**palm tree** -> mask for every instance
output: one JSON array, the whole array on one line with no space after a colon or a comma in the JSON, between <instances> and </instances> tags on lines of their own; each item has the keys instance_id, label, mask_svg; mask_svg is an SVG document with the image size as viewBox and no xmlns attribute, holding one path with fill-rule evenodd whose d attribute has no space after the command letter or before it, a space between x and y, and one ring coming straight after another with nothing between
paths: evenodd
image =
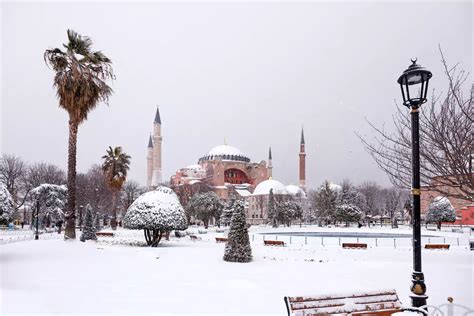
<instances>
[{"instance_id":1,"label":"palm tree","mask_svg":"<svg viewBox=\"0 0 474 316\"><path fill-rule=\"evenodd\" d=\"M127 174L129 169L130 161L131 157L122 151L122 147L117 147L113 148L109 146L109 149L107 150L107 154L102 157L103 160L102 169L106 177L107 183L113 194L112 197L112 210L113 214L111 223L112 229L116 229L117 225L116 216L117 218L116 209L116 205L118 193L121 191L123 185L126 180Z\"/></svg>"},{"instance_id":2,"label":"palm tree","mask_svg":"<svg viewBox=\"0 0 474 316\"><path fill-rule=\"evenodd\" d=\"M113 91L106 81L115 79L111 65L111 60L99 51L91 51L92 42L89 37L82 36L71 30L67 30L68 43L63 45L64 51L58 48L46 50L44 54L45 63L55 71L53 87L57 88L57 96L59 100L59 106L68 112L69 118L68 172L67 178L68 192L68 197L66 211L66 221L65 238L75 238L75 215L76 193L76 153L78 126L87 119L88 113L96 107L99 102L107 102Z\"/></svg>"}]
</instances>

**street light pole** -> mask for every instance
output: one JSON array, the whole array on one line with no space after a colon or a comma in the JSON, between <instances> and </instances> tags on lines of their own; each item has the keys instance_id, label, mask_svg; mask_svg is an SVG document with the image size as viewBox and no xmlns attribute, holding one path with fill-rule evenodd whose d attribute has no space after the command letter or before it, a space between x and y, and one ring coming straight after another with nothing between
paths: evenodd
<instances>
[{"instance_id":1,"label":"street light pole","mask_svg":"<svg viewBox=\"0 0 474 316\"><path fill-rule=\"evenodd\" d=\"M412 216L413 228L413 267L411 293L412 307L421 307L426 305L427 298L426 293L426 287L422 270L421 243L421 224L420 197L421 193L420 186L420 154L419 131L419 116L420 106L426 102L426 98L429 80L432 76L431 72L416 64L417 59L412 59L412 65L402 73L397 82L400 84L403 100L403 104L411 109L411 132L412 154L412 188L411 192L413 201L413 212Z\"/></svg>"}]
</instances>

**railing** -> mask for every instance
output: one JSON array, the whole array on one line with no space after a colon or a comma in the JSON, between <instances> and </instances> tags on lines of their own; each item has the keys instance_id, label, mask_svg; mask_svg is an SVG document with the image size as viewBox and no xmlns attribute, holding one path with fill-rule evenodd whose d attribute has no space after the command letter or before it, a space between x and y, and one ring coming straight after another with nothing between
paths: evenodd
<instances>
[{"instance_id":1,"label":"railing","mask_svg":"<svg viewBox=\"0 0 474 316\"><path fill-rule=\"evenodd\" d=\"M35 235L34 231L9 231L0 233L0 244L6 244L10 243L23 241L34 240ZM60 239L64 238L63 234L57 234L57 232L45 232L39 234L39 239L41 240Z\"/></svg>"},{"instance_id":2,"label":"railing","mask_svg":"<svg viewBox=\"0 0 474 316\"><path fill-rule=\"evenodd\" d=\"M316 246L320 246L324 247L331 246L340 246L344 243L366 243L370 247L381 247L404 248L408 248L412 247L412 237L379 238L367 237L331 237L309 236L296 236L288 235L268 234L250 233L250 241L259 243L265 240L278 240L283 241L288 244ZM439 236L437 237L422 237L422 244L423 248L427 244L448 244L452 247L458 247L469 248L469 237L467 236L454 237L444 236Z\"/></svg>"}]
</instances>

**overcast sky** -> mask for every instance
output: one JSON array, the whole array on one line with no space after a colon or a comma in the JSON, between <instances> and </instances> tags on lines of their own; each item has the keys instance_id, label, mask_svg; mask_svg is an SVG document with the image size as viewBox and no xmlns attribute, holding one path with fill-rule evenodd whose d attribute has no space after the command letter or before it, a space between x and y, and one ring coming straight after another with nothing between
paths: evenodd
<instances>
[{"instance_id":1,"label":"overcast sky","mask_svg":"<svg viewBox=\"0 0 474 316\"><path fill-rule=\"evenodd\" d=\"M168 179L178 168L194 163L213 147L226 141L257 161L266 159L270 144L273 152L274 178L288 184L298 182L298 153L301 126L305 129L308 185L313 188L326 179L336 182L348 177L357 183L370 179L388 186L388 179L377 167L354 134L373 135L364 118L380 125L389 122L396 109L394 101L401 98L396 79L409 64L412 56L418 57L419 63L434 72L431 87L446 91L446 83L440 62L438 43L442 45L449 63L457 63L470 72L472 68L472 5L470 1L433 3L424 1L419 3L362 2L246 3L175 3L159 2L135 3L121 2L61 4L57 3L1 3L1 152L19 155L29 162L48 161L66 169L68 128L66 111L59 109L52 83L54 73L44 65L43 53L46 48L59 47L66 41L66 30L70 28L93 39L95 49L102 51L112 59L116 76L109 106L100 105L79 128L77 161L78 171L84 172L104 154L107 147L120 145L132 158L130 178L145 184L147 143L152 127L156 106L160 105L163 140L163 176Z\"/></svg>"}]
</instances>

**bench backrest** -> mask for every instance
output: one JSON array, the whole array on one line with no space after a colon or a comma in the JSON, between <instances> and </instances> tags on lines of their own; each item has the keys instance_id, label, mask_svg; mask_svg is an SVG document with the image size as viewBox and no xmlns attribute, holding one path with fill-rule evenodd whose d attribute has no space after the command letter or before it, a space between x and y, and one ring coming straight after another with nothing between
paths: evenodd
<instances>
[{"instance_id":1,"label":"bench backrest","mask_svg":"<svg viewBox=\"0 0 474 316\"><path fill-rule=\"evenodd\" d=\"M310 296L296 297L285 297L285 301L289 316L309 316L324 315L343 314L345 313L357 315L362 315L366 313L377 312L384 312L383 315L389 315L398 311L401 307L401 303L395 290L382 290L378 291L346 294L344 295L339 294L331 295Z\"/></svg>"}]
</instances>

